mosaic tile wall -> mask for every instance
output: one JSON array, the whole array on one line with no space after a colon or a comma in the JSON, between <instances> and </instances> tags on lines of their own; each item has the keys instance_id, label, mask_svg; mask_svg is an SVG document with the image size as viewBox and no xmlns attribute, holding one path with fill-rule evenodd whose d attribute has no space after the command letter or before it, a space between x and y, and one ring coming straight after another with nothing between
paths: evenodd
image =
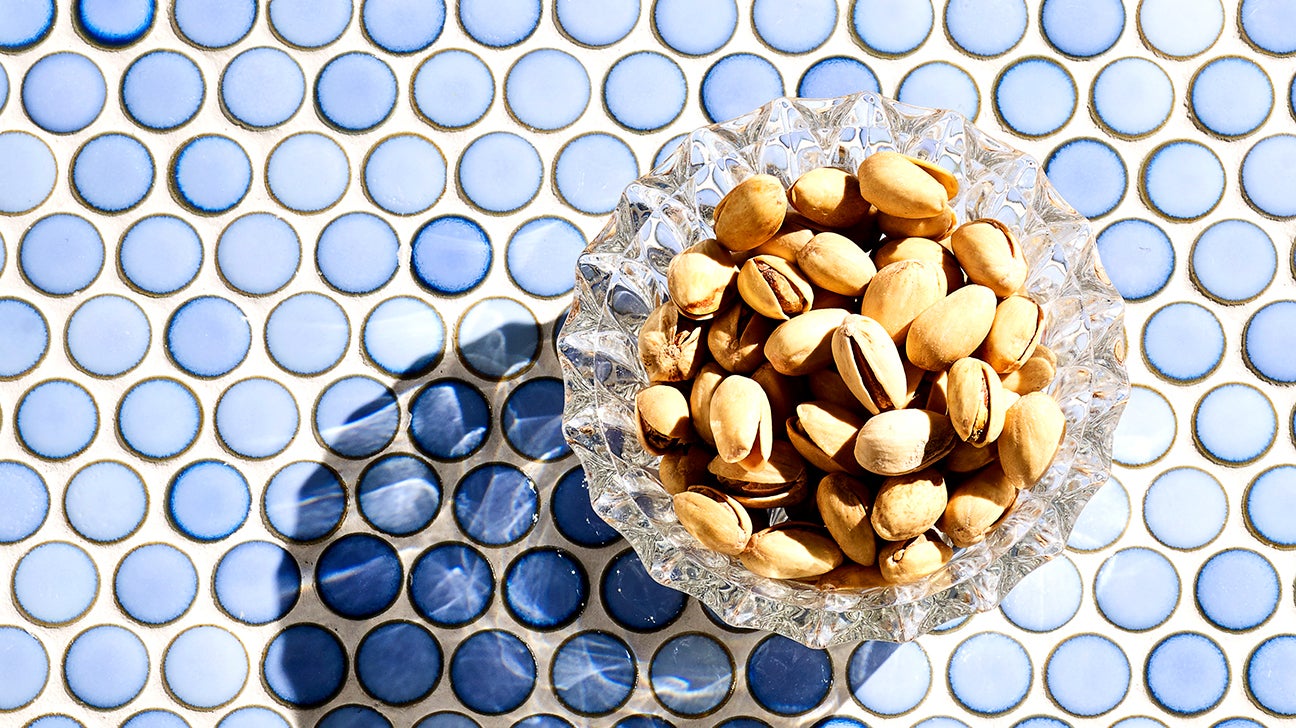
<instances>
[{"instance_id":1,"label":"mosaic tile wall","mask_svg":"<svg viewBox=\"0 0 1296 728\"><path fill-rule=\"evenodd\" d=\"M1294 392L1296 335L1292 244L1296 211L1296 3L1292 0L936 0L762 0L740 7L730 0L173 0L0 0L0 566L9 594L0 607L0 724L17 726L254 727L786 725L1058 726L1273 725L1296 713ZM552 340L572 288L574 260L626 183L655 164L689 128L742 113L777 95L828 96L874 89L914 104L955 108L1045 162L1052 181L1093 223L1110 276L1127 299L1134 394L1117 438L1115 476L1084 513L1066 554L1025 580L1000 609L902 646L872 643L813 652L781 638L726 630L693 601L654 584L615 533L591 514L578 465L560 438L561 385Z\"/></svg>"}]
</instances>

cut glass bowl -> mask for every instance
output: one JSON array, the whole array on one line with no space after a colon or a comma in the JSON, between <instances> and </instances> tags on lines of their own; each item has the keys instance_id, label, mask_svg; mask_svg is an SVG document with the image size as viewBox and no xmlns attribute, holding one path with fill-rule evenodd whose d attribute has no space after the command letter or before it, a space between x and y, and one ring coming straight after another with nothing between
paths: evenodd
<instances>
[{"instance_id":1,"label":"cut glass bowl","mask_svg":"<svg viewBox=\"0 0 1296 728\"><path fill-rule=\"evenodd\" d=\"M577 261L575 299L557 342L565 380L564 433L582 463L595 512L624 535L655 580L698 598L729 625L777 632L814 648L864 640L907 641L960 617L995 608L1006 593L1028 573L1062 551L1075 520L1092 494L1108 480L1114 431L1129 393L1122 301L1102 269L1089 222L1062 199L1046 179L1038 161L984 134L957 112L919 108L865 93L834 99L777 99L747 115L693 131L660 166L627 187L607 224ZM1026 289L1047 311L1045 342L1058 356L1058 374L1049 390L1066 413L1067 431L1054 463L1037 486L1020 494L1017 506L982 543L958 551L948 565L917 583L859 592L822 591L807 585L756 576L735 559L706 550L680 526L657 476L657 458L644 451L635 437L634 396L649 381L637 353L637 332L648 314L666 297L665 272L670 258L684 248L712 236L713 207L730 188L753 173L773 174L787 185L808 169L831 165L854 173L863 158L878 150L894 150L938 163L958 175L961 191L951 203L960 221L993 216L1008 225L1022 242L1030 268Z\"/></svg>"}]
</instances>

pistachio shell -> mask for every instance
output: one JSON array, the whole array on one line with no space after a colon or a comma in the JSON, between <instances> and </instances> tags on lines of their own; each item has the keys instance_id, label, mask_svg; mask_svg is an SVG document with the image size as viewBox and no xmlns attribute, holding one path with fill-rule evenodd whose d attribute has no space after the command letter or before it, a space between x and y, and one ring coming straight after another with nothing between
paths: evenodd
<instances>
[{"instance_id":1,"label":"pistachio shell","mask_svg":"<svg viewBox=\"0 0 1296 728\"><path fill-rule=\"evenodd\" d=\"M667 287L670 298L684 315L696 319L707 319L713 316L733 298L738 270L731 252L712 239L707 239L682 251L671 259L667 271Z\"/></svg>"},{"instance_id":2,"label":"pistachio shell","mask_svg":"<svg viewBox=\"0 0 1296 728\"><path fill-rule=\"evenodd\" d=\"M710 419L710 403L716 389L727 375L723 369L713 362L708 362L699 372L693 381L689 397L689 411L695 429L700 439L710 445L714 445L714 437L711 430Z\"/></svg>"},{"instance_id":3,"label":"pistachio shell","mask_svg":"<svg viewBox=\"0 0 1296 728\"><path fill-rule=\"evenodd\" d=\"M1002 432L1006 407L1004 402L1002 386L998 375L987 363L975 358L966 357L955 362L948 371L948 410L950 419L960 439L978 447L983 447L995 441Z\"/></svg>"},{"instance_id":4,"label":"pistachio shell","mask_svg":"<svg viewBox=\"0 0 1296 728\"><path fill-rule=\"evenodd\" d=\"M822 167L805 172L793 183L788 193L792 206L813 223L834 228L844 228L856 225L868 214L869 204L860 194L859 183L855 176L836 168Z\"/></svg>"},{"instance_id":5,"label":"pistachio shell","mask_svg":"<svg viewBox=\"0 0 1296 728\"><path fill-rule=\"evenodd\" d=\"M1035 350L1034 355L1030 358L1018 369L1003 376L1002 383L1005 389L1021 395L1044 390L1054 379L1056 375L1056 365L1051 351L1042 345L1038 345Z\"/></svg>"},{"instance_id":6,"label":"pistachio shell","mask_svg":"<svg viewBox=\"0 0 1296 728\"><path fill-rule=\"evenodd\" d=\"M796 407L796 416L786 421L789 439L800 454L817 467L828 472L844 472L862 474L862 469L854 459L854 440L864 422L864 418L847 409L828 402L805 402Z\"/></svg>"},{"instance_id":7,"label":"pistachio shell","mask_svg":"<svg viewBox=\"0 0 1296 728\"><path fill-rule=\"evenodd\" d=\"M938 371L948 367L954 362L975 352L987 335L993 322L996 302L994 293L984 286L971 284L957 290L931 306L916 317L911 325L906 342L906 352L912 364L930 371Z\"/></svg>"},{"instance_id":8,"label":"pistachio shell","mask_svg":"<svg viewBox=\"0 0 1296 728\"><path fill-rule=\"evenodd\" d=\"M877 214L877 224L881 233L890 238L908 238L912 237L939 240L948 236L955 226L957 220L954 210L947 205L941 212L931 217L912 219L898 217L881 213Z\"/></svg>"},{"instance_id":9,"label":"pistachio shell","mask_svg":"<svg viewBox=\"0 0 1296 728\"><path fill-rule=\"evenodd\" d=\"M727 462L717 456L708 464L708 471L715 476L723 489L736 497L743 495L768 495L792 489L799 485L803 486L807 483L806 462L788 442L778 441L773 444L772 453L767 460L759 464L737 463Z\"/></svg>"},{"instance_id":10,"label":"pistachio shell","mask_svg":"<svg viewBox=\"0 0 1296 728\"><path fill-rule=\"evenodd\" d=\"M879 569L884 579L893 584L904 584L913 583L936 571L949 561L952 555L952 549L947 545L932 531L905 541L889 543L881 548L878 555Z\"/></svg>"},{"instance_id":11,"label":"pistachio shell","mask_svg":"<svg viewBox=\"0 0 1296 728\"><path fill-rule=\"evenodd\" d=\"M1066 427L1065 417L1058 405L1050 396L1040 391L1023 395L1006 413L1004 428L998 442L999 460L1008 479L1016 488L1031 488L1042 478L1058 452Z\"/></svg>"},{"instance_id":12,"label":"pistachio shell","mask_svg":"<svg viewBox=\"0 0 1296 728\"><path fill-rule=\"evenodd\" d=\"M691 379L696 376L705 361L705 348L700 345L705 334L704 325L681 316L673 303L668 300L649 314L638 335L638 345L640 357L650 380L654 382L677 382Z\"/></svg>"},{"instance_id":13,"label":"pistachio shell","mask_svg":"<svg viewBox=\"0 0 1296 728\"><path fill-rule=\"evenodd\" d=\"M862 565L872 565L876 559L876 535L870 519L870 494L867 487L862 481L844 474L829 474L820 480L816 493L816 504L826 527L848 558Z\"/></svg>"},{"instance_id":14,"label":"pistachio shell","mask_svg":"<svg viewBox=\"0 0 1296 728\"><path fill-rule=\"evenodd\" d=\"M766 362L756 369L750 376L755 381L759 384L765 392L770 403L772 418L773 422L785 422L792 414L797 403L804 399L800 380L779 373L770 363Z\"/></svg>"},{"instance_id":15,"label":"pistachio shell","mask_svg":"<svg viewBox=\"0 0 1296 728\"><path fill-rule=\"evenodd\" d=\"M648 452L658 455L687 444L695 439L690 421L688 404L681 392L672 386L661 384L645 388L636 395L636 420L640 442Z\"/></svg>"},{"instance_id":16,"label":"pistachio shell","mask_svg":"<svg viewBox=\"0 0 1296 728\"><path fill-rule=\"evenodd\" d=\"M1007 478L998 463L992 463L958 486L950 495L944 512L939 523L940 528L957 548L967 547L980 542L1016 500L1018 491Z\"/></svg>"},{"instance_id":17,"label":"pistachio shell","mask_svg":"<svg viewBox=\"0 0 1296 728\"><path fill-rule=\"evenodd\" d=\"M745 251L760 245L776 234L783 222L787 207L786 193L781 182L771 175L757 174L744 180L729 191L716 207L714 226L716 237L721 244L732 251Z\"/></svg>"},{"instance_id":18,"label":"pistachio shell","mask_svg":"<svg viewBox=\"0 0 1296 728\"><path fill-rule=\"evenodd\" d=\"M911 324L918 315L945 297L946 293L946 280L939 268L921 260L901 260L881 268L871 281L862 298L860 313L880 323L898 345L904 342Z\"/></svg>"},{"instance_id":19,"label":"pistachio shell","mask_svg":"<svg viewBox=\"0 0 1296 728\"><path fill-rule=\"evenodd\" d=\"M1044 312L1038 304L1025 296L1015 295L1004 299L998 304L991 328L979 351L980 357L1002 375L1018 370L1032 357L1044 331Z\"/></svg>"},{"instance_id":20,"label":"pistachio shell","mask_svg":"<svg viewBox=\"0 0 1296 728\"><path fill-rule=\"evenodd\" d=\"M713 394L709 412L711 428L719 458L730 463L744 462L753 464L765 461L770 456L773 444L772 419L769 403L763 389L752 379L739 375L730 375L722 381Z\"/></svg>"},{"instance_id":21,"label":"pistachio shell","mask_svg":"<svg viewBox=\"0 0 1296 728\"><path fill-rule=\"evenodd\" d=\"M708 326L707 339L708 349L717 364L730 372L748 374L764 363L763 347L776 325L772 320L757 314L748 307L739 302L722 311Z\"/></svg>"},{"instance_id":22,"label":"pistachio shell","mask_svg":"<svg viewBox=\"0 0 1296 728\"><path fill-rule=\"evenodd\" d=\"M906 156L910 161L921 168L942 185L946 192L947 199L951 200L958 195L959 185L956 175L938 164L931 161L911 156Z\"/></svg>"},{"instance_id":23,"label":"pistachio shell","mask_svg":"<svg viewBox=\"0 0 1296 728\"><path fill-rule=\"evenodd\" d=\"M747 548L739 557L744 566L757 575L770 578L789 579L814 577L827 573L841 564L845 558L840 548L825 531L810 524L786 522L753 534Z\"/></svg>"},{"instance_id":24,"label":"pistachio shell","mask_svg":"<svg viewBox=\"0 0 1296 728\"><path fill-rule=\"evenodd\" d=\"M782 490L748 495L736 493L731 496L746 508L764 510L775 508L788 508L799 505L804 502L809 494L809 485L807 479L803 478Z\"/></svg>"},{"instance_id":25,"label":"pistachio shell","mask_svg":"<svg viewBox=\"0 0 1296 728\"><path fill-rule=\"evenodd\" d=\"M997 460L998 452L996 447L978 447L960 440L940 464L950 473L968 473L973 472Z\"/></svg>"},{"instance_id":26,"label":"pistachio shell","mask_svg":"<svg viewBox=\"0 0 1296 728\"><path fill-rule=\"evenodd\" d=\"M817 579L815 584L818 589L830 591L845 591L864 590L885 587L889 584L882 576L880 569L876 566L864 566L854 562L845 562L840 566Z\"/></svg>"},{"instance_id":27,"label":"pistachio shell","mask_svg":"<svg viewBox=\"0 0 1296 728\"><path fill-rule=\"evenodd\" d=\"M812 283L835 293L853 297L861 296L876 272L874 260L849 238L833 232L824 232L816 235L798 252L796 261L801 270Z\"/></svg>"},{"instance_id":28,"label":"pistachio shell","mask_svg":"<svg viewBox=\"0 0 1296 728\"><path fill-rule=\"evenodd\" d=\"M964 282L964 274L957 260L950 251L940 244L924 237L906 237L888 240L874 252L874 262L880 268L902 260L921 260L939 268L944 276L947 294L962 286Z\"/></svg>"},{"instance_id":29,"label":"pistachio shell","mask_svg":"<svg viewBox=\"0 0 1296 728\"><path fill-rule=\"evenodd\" d=\"M745 549L752 535L752 523L745 508L727 495L705 486L695 486L673 497L674 510L681 525L705 547L719 553L736 556Z\"/></svg>"},{"instance_id":30,"label":"pistachio shell","mask_svg":"<svg viewBox=\"0 0 1296 728\"><path fill-rule=\"evenodd\" d=\"M895 152L880 151L866 157L858 169L857 175L861 194L882 213L905 218L929 218L942 212L949 198L944 186L911 158Z\"/></svg>"},{"instance_id":31,"label":"pistachio shell","mask_svg":"<svg viewBox=\"0 0 1296 728\"><path fill-rule=\"evenodd\" d=\"M776 371L789 376L801 376L826 367L833 363L832 341L833 333L849 313L844 309L820 309L805 313L781 324L773 331L765 346L765 356Z\"/></svg>"},{"instance_id":32,"label":"pistachio shell","mask_svg":"<svg viewBox=\"0 0 1296 728\"><path fill-rule=\"evenodd\" d=\"M794 265L776 256L758 255L747 260L740 270L737 281L738 293L750 307L762 315L773 319L786 320L811 309L813 302L813 293L810 284Z\"/></svg>"},{"instance_id":33,"label":"pistachio shell","mask_svg":"<svg viewBox=\"0 0 1296 728\"><path fill-rule=\"evenodd\" d=\"M900 541L920 535L934 525L945 510L948 496L944 479L936 470L929 468L910 474L887 478L878 489L870 516L872 525L878 536L889 541Z\"/></svg>"},{"instance_id":34,"label":"pistachio shell","mask_svg":"<svg viewBox=\"0 0 1296 728\"><path fill-rule=\"evenodd\" d=\"M929 466L947 454L958 440L949 418L943 415L918 409L903 409L883 412L870 418L861 429L856 439L855 454L857 461L869 472L886 476L896 476L915 472Z\"/></svg>"},{"instance_id":35,"label":"pistachio shell","mask_svg":"<svg viewBox=\"0 0 1296 728\"><path fill-rule=\"evenodd\" d=\"M670 451L663 455L659 467L659 474L662 485L666 492L672 495L682 492L692 486L709 484L714 480L706 468L714 454L704 446L694 444L682 450Z\"/></svg>"},{"instance_id":36,"label":"pistachio shell","mask_svg":"<svg viewBox=\"0 0 1296 728\"><path fill-rule=\"evenodd\" d=\"M905 369L898 350L883 325L865 316L848 314L833 334L832 343L833 358L842 379L854 396L873 415L886 410L901 408L907 401Z\"/></svg>"},{"instance_id":37,"label":"pistachio shell","mask_svg":"<svg viewBox=\"0 0 1296 728\"><path fill-rule=\"evenodd\" d=\"M807 227L806 222L790 210L783 224L775 235L765 242L748 252L753 255L772 255L791 262L795 261L797 252L816 234L815 230Z\"/></svg>"},{"instance_id":38,"label":"pistachio shell","mask_svg":"<svg viewBox=\"0 0 1296 728\"><path fill-rule=\"evenodd\" d=\"M1021 290L1028 272L1023 250L1012 232L1000 221L989 218L968 222L956 229L951 236L952 250L965 272L969 281L988 287L999 297L1009 296Z\"/></svg>"}]
</instances>

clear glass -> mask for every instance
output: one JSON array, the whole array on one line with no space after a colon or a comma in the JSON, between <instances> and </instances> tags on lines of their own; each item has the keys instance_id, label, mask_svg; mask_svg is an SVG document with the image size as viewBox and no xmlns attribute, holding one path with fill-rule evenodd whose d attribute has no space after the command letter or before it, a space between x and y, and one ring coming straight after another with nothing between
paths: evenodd
<instances>
[{"instance_id":1,"label":"clear glass","mask_svg":"<svg viewBox=\"0 0 1296 728\"><path fill-rule=\"evenodd\" d=\"M1069 532L1089 497L1108 480L1114 431L1129 393L1122 301L1102 269L1089 222L1060 197L1046 179L1038 161L984 134L958 113L914 107L865 93L834 99L778 99L745 116L691 132L672 155L648 175L629 185L607 224L577 262L575 299L557 342L566 386L564 432L583 464L594 510L627 538L655 580L697 597L730 625L773 631L815 648L867 639L908 641L951 620L993 608L1022 577L1063 550ZM832 592L751 574L735 559L703 549L679 524L657 476L657 458L644 451L635 438L633 398L648 381L637 353L637 332L650 311L665 298L665 270L672 255L712 235L713 207L728 189L752 174L770 173L788 184L809 169L828 165L853 172L864 157L878 150L894 150L935 162L957 174L962 187L952 204L960 220L994 217L1008 225L1022 241L1030 267L1027 290L1048 314L1045 342L1058 356L1058 376L1049 390L1064 410L1068 428L1059 454L1043 479L1031 490L1022 492L1016 508L983 543L958 551L948 565L918 583L860 592Z\"/></svg>"}]
</instances>

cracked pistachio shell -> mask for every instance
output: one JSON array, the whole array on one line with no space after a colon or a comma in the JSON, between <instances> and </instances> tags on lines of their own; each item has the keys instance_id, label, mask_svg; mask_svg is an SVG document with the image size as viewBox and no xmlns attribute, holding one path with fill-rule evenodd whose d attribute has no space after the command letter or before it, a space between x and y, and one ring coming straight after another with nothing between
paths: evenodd
<instances>
[{"instance_id":1,"label":"cracked pistachio shell","mask_svg":"<svg viewBox=\"0 0 1296 728\"><path fill-rule=\"evenodd\" d=\"M975 358L966 357L957 361L948 369L948 413L955 430L961 440L978 447L983 447L995 441L1003 430L1006 405L999 376L987 363Z\"/></svg>"},{"instance_id":2,"label":"cracked pistachio shell","mask_svg":"<svg viewBox=\"0 0 1296 728\"><path fill-rule=\"evenodd\" d=\"M833 333L849 313L843 309L819 309L802 314L777 326L765 345L765 356L775 370L788 376L802 376L833 364L832 338Z\"/></svg>"},{"instance_id":3,"label":"cracked pistachio shell","mask_svg":"<svg viewBox=\"0 0 1296 728\"><path fill-rule=\"evenodd\" d=\"M947 545L932 531L905 541L888 543L881 548L878 555L878 565L883 578L894 584L907 584L916 582L939 569L952 558L952 549Z\"/></svg>"},{"instance_id":4,"label":"cracked pistachio shell","mask_svg":"<svg viewBox=\"0 0 1296 728\"><path fill-rule=\"evenodd\" d=\"M783 490L747 495L739 493L731 494L734 499L748 509L757 509L786 508L799 505L805 501L809 494L809 482L804 478L795 482Z\"/></svg>"},{"instance_id":5,"label":"cracked pistachio shell","mask_svg":"<svg viewBox=\"0 0 1296 728\"><path fill-rule=\"evenodd\" d=\"M739 295L754 311L772 319L785 320L810 310L813 304L813 293L810 283L793 264L776 256L758 255L747 260L740 269L737 281Z\"/></svg>"},{"instance_id":6,"label":"cracked pistachio shell","mask_svg":"<svg viewBox=\"0 0 1296 728\"><path fill-rule=\"evenodd\" d=\"M837 371L851 393L872 414L903 407L907 400L907 380L905 368L896 345L882 325L870 318L860 315L847 315L832 335L832 352Z\"/></svg>"},{"instance_id":7,"label":"cracked pistachio shell","mask_svg":"<svg viewBox=\"0 0 1296 728\"><path fill-rule=\"evenodd\" d=\"M1044 390L1054 379L1056 375L1056 360L1051 351L1041 344L1037 346L1033 355L1018 369L1003 376L1002 383L1006 390L1022 395Z\"/></svg>"},{"instance_id":8,"label":"cracked pistachio shell","mask_svg":"<svg viewBox=\"0 0 1296 728\"><path fill-rule=\"evenodd\" d=\"M692 442L695 438L690 419L688 404L682 393L672 386L661 384L645 388L636 395L635 405L637 428L640 442L651 454L659 455Z\"/></svg>"},{"instance_id":9,"label":"cracked pistachio shell","mask_svg":"<svg viewBox=\"0 0 1296 728\"><path fill-rule=\"evenodd\" d=\"M771 495L803 486L807 483L806 462L788 442L779 441L774 443L770 457L762 463L752 465L745 463L729 463L717 456L708 465L709 472L716 477L722 488L735 497Z\"/></svg>"},{"instance_id":10,"label":"cracked pistachio shell","mask_svg":"<svg viewBox=\"0 0 1296 728\"><path fill-rule=\"evenodd\" d=\"M877 224L880 231L889 238L908 238L913 237L937 240L944 238L954 229L956 222L956 215L953 209L947 204L941 212L930 217L913 219L898 217L879 212L877 216Z\"/></svg>"},{"instance_id":11,"label":"cracked pistachio shell","mask_svg":"<svg viewBox=\"0 0 1296 728\"><path fill-rule=\"evenodd\" d=\"M901 541L921 534L936 524L946 508L948 494L943 476L936 469L928 468L910 474L887 478L878 489L870 516L872 525L878 536L889 541Z\"/></svg>"},{"instance_id":12,"label":"cracked pistachio shell","mask_svg":"<svg viewBox=\"0 0 1296 728\"><path fill-rule=\"evenodd\" d=\"M901 260L880 268L871 281L862 298L860 313L880 323L898 345L903 343L914 319L925 310L945 297L947 281L938 267L920 260Z\"/></svg>"},{"instance_id":13,"label":"cracked pistachio shell","mask_svg":"<svg viewBox=\"0 0 1296 728\"><path fill-rule=\"evenodd\" d=\"M709 410L710 427L719 457L726 462L755 464L765 461L771 454L773 442L772 423L769 401L760 385L750 378L740 375L730 375L723 380L713 393Z\"/></svg>"},{"instance_id":14,"label":"cracked pistachio shell","mask_svg":"<svg viewBox=\"0 0 1296 728\"><path fill-rule=\"evenodd\" d=\"M790 211L783 224L775 235L759 246L748 252L753 255L772 255L791 262L795 261L797 252L814 237L816 231L808 227L807 221Z\"/></svg>"},{"instance_id":15,"label":"cracked pistachio shell","mask_svg":"<svg viewBox=\"0 0 1296 728\"><path fill-rule=\"evenodd\" d=\"M773 331L776 324L770 319L759 315L740 302L730 306L713 319L708 329L707 336L708 349L716 363L730 372L748 374L765 362L763 351L765 342Z\"/></svg>"},{"instance_id":16,"label":"cracked pistachio shell","mask_svg":"<svg viewBox=\"0 0 1296 728\"><path fill-rule=\"evenodd\" d=\"M968 473L973 472L997 460L998 452L996 447L978 447L960 440L941 463L942 467L950 473Z\"/></svg>"},{"instance_id":17,"label":"cracked pistachio shell","mask_svg":"<svg viewBox=\"0 0 1296 728\"><path fill-rule=\"evenodd\" d=\"M789 439L798 452L813 465L828 472L844 472L862 474L862 469L854 459L854 440L865 419L846 408L827 402L804 402L796 407L796 416L787 420L786 426Z\"/></svg>"},{"instance_id":18,"label":"cracked pistachio shell","mask_svg":"<svg viewBox=\"0 0 1296 728\"><path fill-rule=\"evenodd\" d=\"M932 305L915 318L909 330L906 342L906 351L909 361L916 366L931 371L938 371L975 352L987 335L993 322L996 300L994 293L983 285L970 284L959 289Z\"/></svg>"},{"instance_id":19,"label":"cracked pistachio shell","mask_svg":"<svg viewBox=\"0 0 1296 728\"><path fill-rule=\"evenodd\" d=\"M999 297L1007 297L1021 290L1025 282L1028 271L1023 251L1015 236L1001 221L987 218L968 222L956 229L951 236L951 247L969 281L988 287Z\"/></svg>"},{"instance_id":20,"label":"cracked pistachio shell","mask_svg":"<svg viewBox=\"0 0 1296 728\"><path fill-rule=\"evenodd\" d=\"M1016 500L1018 491L1008 479L999 465L994 463L981 470L953 490L939 523L940 528L957 548L967 547L980 542Z\"/></svg>"},{"instance_id":21,"label":"cracked pistachio shell","mask_svg":"<svg viewBox=\"0 0 1296 728\"><path fill-rule=\"evenodd\" d=\"M845 559L843 552L824 530L811 524L786 522L754 534L739 559L748 570L760 576L781 579L792 579L816 577L827 573L843 563Z\"/></svg>"},{"instance_id":22,"label":"cracked pistachio shell","mask_svg":"<svg viewBox=\"0 0 1296 728\"><path fill-rule=\"evenodd\" d=\"M950 251L939 243L924 237L906 237L888 240L874 252L874 262L880 268L902 260L918 260L926 262L939 268L945 278L947 294L964 285L964 274L957 260Z\"/></svg>"},{"instance_id":23,"label":"cracked pistachio shell","mask_svg":"<svg viewBox=\"0 0 1296 728\"><path fill-rule=\"evenodd\" d=\"M882 213L909 219L928 218L940 214L945 207L949 198L948 191L941 181L934 178L925 165L921 165L913 158L895 152L881 151L866 157L858 168L857 176L861 194Z\"/></svg>"},{"instance_id":24,"label":"cracked pistachio shell","mask_svg":"<svg viewBox=\"0 0 1296 728\"><path fill-rule=\"evenodd\" d=\"M738 271L732 253L712 239L707 239L682 251L671 259L667 271L667 287L670 298L684 315L696 319L709 319L732 300Z\"/></svg>"},{"instance_id":25,"label":"cracked pistachio shell","mask_svg":"<svg viewBox=\"0 0 1296 728\"><path fill-rule=\"evenodd\" d=\"M796 262L806 277L814 284L831 292L851 297L862 296L868 284L876 273L876 268L870 256L849 238L834 232L823 232L814 236L797 254Z\"/></svg>"},{"instance_id":26,"label":"cracked pistachio shell","mask_svg":"<svg viewBox=\"0 0 1296 728\"><path fill-rule=\"evenodd\" d=\"M870 509L871 499L869 490L864 482L844 474L830 474L821 479L816 492L816 504L827 529L847 557L860 565L870 565L876 562L876 535L870 519Z\"/></svg>"},{"instance_id":27,"label":"cracked pistachio shell","mask_svg":"<svg viewBox=\"0 0 1296 728\"><path fill-rule=\"evenodd\" d=\"M790 187L788 194L792 206L802 215L815 224L833 228L844 228L851 227L861 222L869 213L869 204L861 195L858 181L855 176L837 168L823 167L804 172Z\"/></svg>"},{"instance_id":28,"label":"cracked pistachio shell","mask_svg":"<svg viewBox=\"0 0 1296 728\"><path fill-rule=\"evenodd\" d=\"M1057 454L1066 429L1065 416L1054 399L1043 392L1035 392L1023 396L1007 410L1003 431L998 441L999 460L1008 479L1016 488L1031 488L1041 479Z\"/></svg>"},{"instance_id":29,"label":"cracked pistachio shell","mask_svg":"<svg viewBox=\"0 0 1296 728\"><path fill-rule=\"evenodd\" d=\"M706 548L727 555L736 556L745 549L752 534L752 522L745 508L727 495L706 486L695 486L673 496L673 506L680 524Z\"/></svg>"},{"instance_id":30,"label":"cracked pistachio shell","mask_svg":"<svg viewBox=\"0 0 1296 728\"><path fill-rule=\"evenodd\" d=\"M705 325L681 316L673 303L668 300L650 313L639 332L638 343L640 357L650 380L654 382L677 382L691 379L696 376L705 361L705 348L701 346L705 333Z\"/></svg>"},{"instance_id":31,"label":"cracked pistachio shell","mask_svg":"<svg viewBox=\"0 0 1296 728\"><path fill-rule=\"evenodd\" d=\"M1015 295L1004 299L998 304L990 331L979 349L980 358L984 360L1000 374L1007 374L1019 369L1032 357L1044 331L1045 316L1041 306L1025 296Z\"/></svg>"},{"instance_id":32,"label":"cracked pistachio shell","mask_svg":"<svg viewBox=\"0 0 1296 728\"><path fill-rule=\"evenodd\" d=\"M710 421L710 403L715 390L727 375L723 369L713 362L707 362L693 380L689 398L689 405L690 415L699 438L708 444L714 446L714 437L711 430Z\"/></svg>"},{"instance_id":33,"label":"cracked pistachio shell","mask_svg":"<svg viewBox=\"0 0 1296 728\"><path fill-rule=\"evenodd\" d=\"M868 471L879 475L896 476L915 472L931 465L947 454L958 440L949 418L944 415L919 409L903 409L883 412L868 419L861 428L856 440L855 453L857 462Z\"/></svg>"},{"instance_id":34,"label":"cracked pistachio shell","mask_svg":"<svg viewBox=\"0 0 1296 728\"><path fill-rule=\"evenodd\" d=\"M770 402L772 418L774 422L785 422L794 412L796 404L804 399L800 380L781 374L766 361L749 376L761 386Z\"/></svg>"},{"instance_id":35,"label":"cracked pistachio shell","mask_svg":"<svg viewBox=\"0 0 1296 728\"><path fill-rule=\"evenodd\" d=\"M663 455L659 467L659 475L664 490L672 495L682 492L693 486L707 484L713 481L707 467L714 455L708 448L694 444L682 450L670 451Z\"/></svg>"},{"instance_id":36,"label":"cracked pistachio shell","mask_svg":"<svg viewBox=\"0 0 1296 728\"><path fill-rule=\"evenodd\" d=\"M744 180L730 190L715 208L713 227L718 241L725 247L733 251L745 251L761 245L775 235L782 225L787 209L787 196L782 184L775 176L758 174Z\"/></svg>"}]
</instances>

